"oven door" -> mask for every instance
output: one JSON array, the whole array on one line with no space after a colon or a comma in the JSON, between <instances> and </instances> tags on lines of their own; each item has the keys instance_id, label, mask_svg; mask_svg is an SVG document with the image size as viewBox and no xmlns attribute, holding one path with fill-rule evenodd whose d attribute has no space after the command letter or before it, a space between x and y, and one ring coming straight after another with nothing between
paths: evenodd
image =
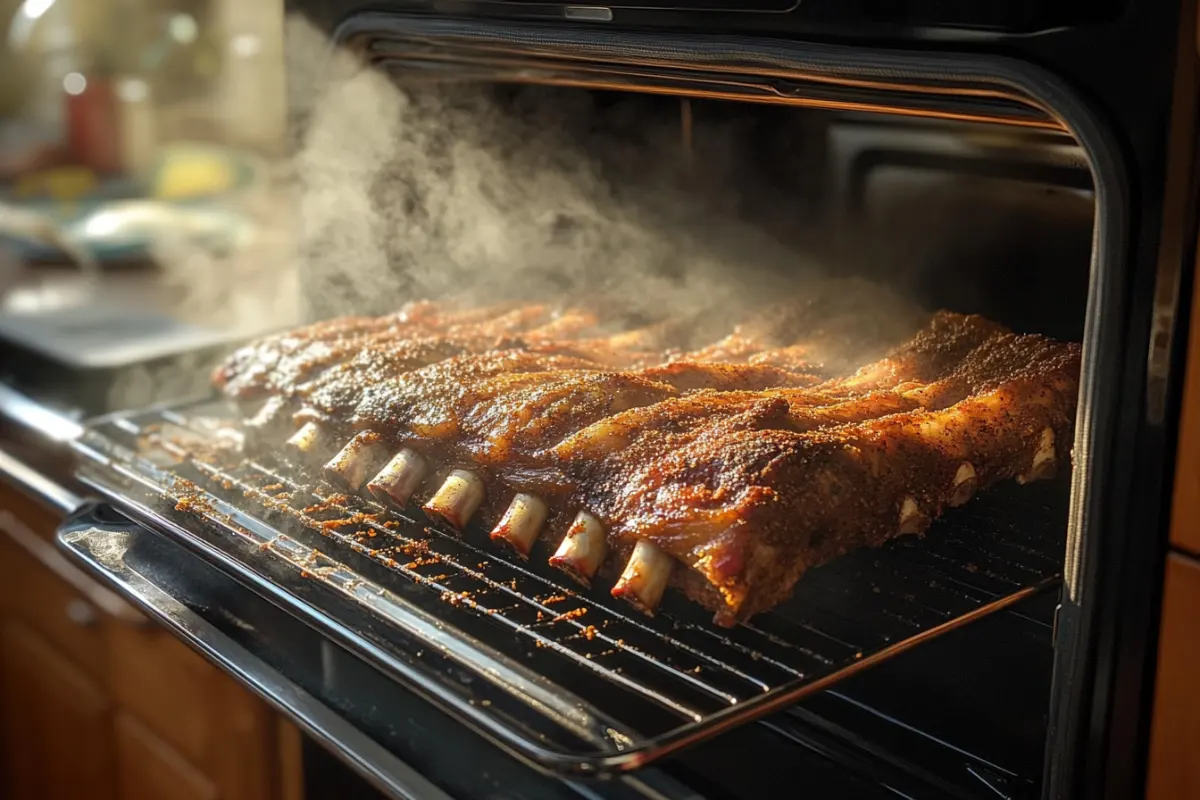
<instances>
[{"instance_id":1,"label":"oven door","mask_svg":"<svg viewBox=\"0 0 1200 800\"><path fill-rule=\"evenodd\" d=\"M60 529L58 540L69 556L200 653L295 721L307 735L305 778L308 795L319 796L337 786L339 796L351 798L651 798L748 798L768 796L783 786L804 785L806 797L871 799L1036 798L1042 754L1044 717L1052 658L1050 618L1054 599L1047 596L993 616L761 722L740 728L632 775L605 781L549 777L469 730L421 698L397 687L393 679L204 559L103 505L90 504L75 512ZM928 702L929 685L936 684L943 704ZM995 691L979 693L979 682L987 682Z\"/></svg>"}]
</instances>

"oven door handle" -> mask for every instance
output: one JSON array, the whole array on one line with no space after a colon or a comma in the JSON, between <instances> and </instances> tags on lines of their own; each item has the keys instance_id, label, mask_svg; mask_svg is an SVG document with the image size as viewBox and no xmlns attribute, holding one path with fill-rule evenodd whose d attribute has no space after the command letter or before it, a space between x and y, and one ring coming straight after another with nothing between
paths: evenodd
<instances>
[{"instance_id":1,"label":"oven door handle","mask_svg":"<svg viewBox=\"0 0 1200 800\"><path fill-rule=\"evenodd\" d=\"M261 697L389 796L411 800L453 800L449 795L309 693L292 682L171 594L170 589L131 567L124 557L140 538L156 535L128 520L101 503L82 508L59 528L56 541L69 557L193 649Z\"/></svg>"}]
</instances>

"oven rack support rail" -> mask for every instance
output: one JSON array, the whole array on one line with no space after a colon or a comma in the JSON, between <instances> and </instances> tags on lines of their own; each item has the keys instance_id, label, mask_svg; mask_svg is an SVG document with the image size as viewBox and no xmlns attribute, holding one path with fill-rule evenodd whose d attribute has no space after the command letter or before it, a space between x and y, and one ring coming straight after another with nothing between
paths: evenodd
<instances>
[{"instance_id":1,"label":"oven rack support rail","mask_svg":"<svg viewBox=\"0 0 1200 800\"><path fill-rule=\"evenodd\" d=\"M703 610L672 596L652 619L613 600L602 588L583 592L536 559L527 563L491 547L478 530L458 536L364 499L344 495L295 466L234 457L223 434L227 409L216 403L192 403L108 416L89 424L72 446L80 457L79 478L140 524L176 542L385 672L404 690L414 691L520 758L559 776L607 776L636 769L703 739L770 713L938 635L1059 585L1069 493L1064 481L1002 486L944 515L924 537L901 537L876 550L854 552L805 574L790 601L731 631L713 628Z\"/></svg>"}]
</instances>

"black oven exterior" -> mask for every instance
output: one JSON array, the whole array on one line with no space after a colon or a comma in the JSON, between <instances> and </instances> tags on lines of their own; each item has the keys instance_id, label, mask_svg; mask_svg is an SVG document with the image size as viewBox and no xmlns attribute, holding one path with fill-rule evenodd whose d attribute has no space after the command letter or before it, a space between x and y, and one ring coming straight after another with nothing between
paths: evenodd
<instances>
[{"instance_id":1,"label":"black oven exterior","mask_svg":"<svg viewBox=\"0 0 1200 800\"><path fill-rule=\"evenodd\" d=\"M1068 553L1067 586L1057 620L1050 726L1041 791L1045 797L1126 797L1140 792L1144 773L1157 606L1178 400L1181 331L1187 312L1177 301L1190 287L1195 220L1196 7L1188 2L1143 4L1135 9L1111 3L1032 8L1033 3L990 4L983 10L956 3L761 3L761 9L730 11L727 3L672 3L670 8L454 0L362 4L348 0L291 3L332 37L356 46L380 31L439 36L536 38L545 48L621 55L631 47L650 55L669 52L674 63L705 57L743 63L781 63L797 69L818 64L832 75L852 75L863 65L925 85L949 74L957 85L991 81L1015 88L1052 116L1063 118L1087 151L1100 203L1088 321L1088 389L1096 401L1085 408L1077 463L1086 464L1087 492L1078 492ZM558 795L548 788L530 794Z\"/></svg>"}]
</instances>

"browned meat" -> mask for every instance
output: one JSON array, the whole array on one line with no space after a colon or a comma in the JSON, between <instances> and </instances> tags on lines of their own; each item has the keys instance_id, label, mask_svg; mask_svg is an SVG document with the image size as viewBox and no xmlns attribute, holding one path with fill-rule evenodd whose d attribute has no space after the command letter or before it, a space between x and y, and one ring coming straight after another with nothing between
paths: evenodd
<instances>
[{"instance_id":1,"label":"browned meat","mask_svg":"<svg viewBox=\"0 0 1200 800\"><path fill-rule=\"evenodd\" d=\"M430 303L415 303L393 315L376 318L348 318L318 324L265 339L236 351L214 374L214 383L234 399L250 400L276 394L291 394L326 371L352 362L365 366L382 375L388 367L401 365L394 359L397 352L409 354L404 361L410 361L417 348L434 336L458 346L461 351L486 349L517 335L536 341L542 336L561 336L568 330L583 331L588 315L571 309L558 316L545 305L501 306L461 310L446 309ZM434 344L435 352L445 348L441 344Z\"/></svg>"},{"instance_id":2,"label":"browned meat","mask_svg":"<svg viewBox=\"0 0 1200 800\"><path fill-rule=\"evenodd\" d=\"M921 530L947 506L964 502L978 489L1003 478L1036 479L1050 473L1069 443L1078 377L1078 346L1018 335L984 319L941 312L890 354L856 370L852 367L914 329L911 319L880 320L834 297L821 309L810 303L791 314L765 313L714 345L668 357L672 326L662 323L615 334L589 312L528 306L469 311L417 304L390 318L330 323L273 339L235 355L216 379L233 397L273 396L255 423L284 420L296 453L339 452L325 467L330 478L396 507L421 496L427 512L461 529L476 513L495 524L492 535L526 557L540 537L558 542L552 563L587 583L608 563L628 560L612 592L651 612L670 582L715 612L718 624L733 624L784 599L804 570L846 549Z\"/></svg>"},{"instance_id":3,"label":"browned meat","mask_svg":"<svg viewBox=\"0 0 1200 800\"><path fill-rule=\"evenodd\" d=\"M610 538L651 543L704 578L679 577L691 596L716 611L718 624L731 624L783 600L804 570L850 548L880 543L899 534L923 531L946 505L962 503L976 490L1003 479L1031 480L1048 476L1069 449L1078 387L1079 347L1038 337L998 333L970 352L949 375L931 385L868 395L827 406L795 406L784 392L765 394L731 414L718 414L682 431L649 435L642 429L586 467L577 502L610 528Z\"/></svg>"}]
</instances>

